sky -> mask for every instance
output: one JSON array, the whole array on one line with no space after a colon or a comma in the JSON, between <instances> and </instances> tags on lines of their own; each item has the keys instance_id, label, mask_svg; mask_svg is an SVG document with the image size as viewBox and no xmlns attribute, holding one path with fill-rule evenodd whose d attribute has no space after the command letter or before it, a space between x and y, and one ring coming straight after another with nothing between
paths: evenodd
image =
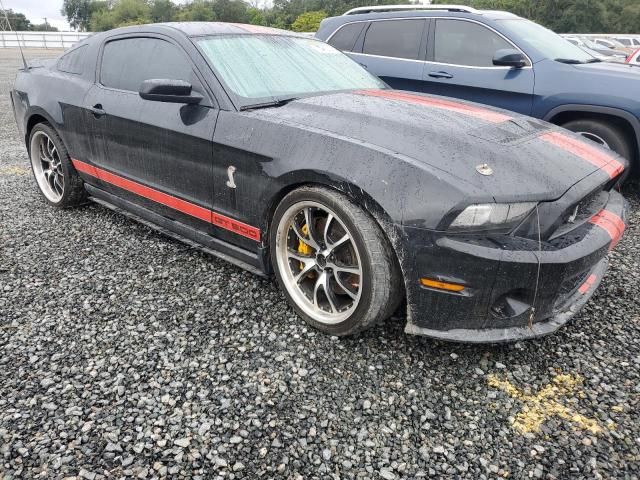
<instances>
[{"instance_id":1,"label":"sky","mask_svg":"<svg viewBox=\"0 0 640 480\"><path fill-rule=\"evenodd\" d=\"M66 31L70 30L69 24L64 16L60 12L64 0L2 0L3 5L7 8L19 13L23 13L32 23L39 24L44 23L45 16L48 23L62 31ZM186 0L172 0L176 3L185 3Z\"/></svg>"},{"instance_id":2,"label":"sky","mask_svg":"<svg viewBox=\"0 0 640 480\"><path fill-rule=\"evenodd\" d=\"M71 29L65 17L60 12L62 6L63 0L1 0L6 9L11 9L15 12L22 13L33 23L38 24L44 23L44 16L49 24L56 27L62 31Z\"/></svg>"}]
</instances>

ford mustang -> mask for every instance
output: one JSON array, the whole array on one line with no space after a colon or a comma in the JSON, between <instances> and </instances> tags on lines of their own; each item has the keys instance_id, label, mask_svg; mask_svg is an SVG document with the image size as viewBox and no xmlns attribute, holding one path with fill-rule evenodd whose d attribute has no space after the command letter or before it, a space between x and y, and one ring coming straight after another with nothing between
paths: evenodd
<instances>
[{"instance_id":1,"label":"ford mustang","mask_svg":"<svg viewBox=\"0 0 640 480\"><path fill-rule=\"evenodd\" d=\"M556 126L521 115L448 98L392 90L347 56L318 40L275 29L224 23L176 23L127 27L93 35L55 60L31 63L19 72L10 97L19 129L25 141L35 180L46 202L59 209L93 201L119 211L258 274L275 277L294 310L311 325L334 336L357 333L405 308L406 332L457 341L496 342L546 335L567 322L591 298L607 267L607 252L616 245L625 230L626 202L616 190L627 164L623 158Z\"/></svg>"}]
</instances>

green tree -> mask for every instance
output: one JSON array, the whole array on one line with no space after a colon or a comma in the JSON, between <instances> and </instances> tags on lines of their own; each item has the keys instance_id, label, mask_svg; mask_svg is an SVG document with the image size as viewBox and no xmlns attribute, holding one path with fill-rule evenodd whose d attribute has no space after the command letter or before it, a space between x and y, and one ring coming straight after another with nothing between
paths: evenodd
<instances>
[{"instance_id":1,"label":"green tree","mask_svg":"<svg viewBox=\"0 0 640 480\"><path fill-rule=\"evenodd\" d=\"M262 10L254 7L249 7L247 10L247 14L249 18L249 23L255 25L263 25L263 26L267 25L267 20Z\"/></svg>"},{"instance_id":2,"label":"green tree","mask_svg":"<svg viewBox=\"0 0 640 480\"><path fill-rule=\"evenodd\" d=\"M150 7L145 0L118 0L112 6L108 6L94 13L91 18L90 24L93 31L103 31L118 27L132 25L151 23Z\"/></svg>"},{"instance_id":3,"label":"green tree","mask_svg":"<svg viewBox=\"0 0 640 480\"><path fill-rule=\"evenodd\" d=\"M151 0L149 6L150 4L150 17L153 22L168 22L173 20L177 13L177 8L175 4L170 0Z\"/></svg>"},{"instance_id":4,"label":"green tree","mask_svg":"<svg viewBox=\"0 0 640 480\"><path fill-rule=\"evenodd\" d=\"M44 31L57 32L58 30L59 29L53 26L48 23L43 23L41 24L32 24L31 26L31 30L36 31Z\"/></svg>"},{"instance_id":5,"label":"green tree","mask_svg":"<svg viewBox=\"0 0 640 480\"><path fill-rule=\"evenodd\" d=\"M306 12L298 16L291 26L291 30L298 32L314 32L318 30L320 23L323 19L327 17L327 13L323 11L312 11L310 12Z\"/></svg>"},{"instance_id":6,"label":"green tree","mask_svg":"<svg viewBox=\"0 0 640 480\"><path fill-rule=\"evenodd\" d=\"M216 21L216 16L214 12L212 2L201 0L197 0L181 8L176 19L182 21Z\"/></svg>"},{"instance_id":7,"label":"green tree","mask_svg":"<svg viewBox=\"0 0 640 480\"><path fill-rule=\"evenodd\" d=\"M27 19L25 15L21 13L15 12L11 9L7 9L6 11L0 10L0 14L3 18L6 15L14 31L26 31L31 29L31 22ZM5 22L0 23L0 28L5 27Z\"/></svg>"},{"instance_id":8,"label":"green tree","mask_svg":"<svg viewBox=\"0 0 640 480\"><path fill-rule=\"evenodd\" d=\"M247 4L240 0L217 0L212 3L214 12L218 21L238 23L248 23L250 18L247 12Z\"/></svg>"},{"instance_id":9,"label":"green tree","mask_svg":"<svg viewBox=\"0 0 640 480\"><path fill-rule=\"evenodd\" d=\"M82 31L86 31L90 24L91 17L96 9L96 2L92 0L64 0L62 5L61 14L64 15L72 28Z\"/></svg>"}]
</instances>

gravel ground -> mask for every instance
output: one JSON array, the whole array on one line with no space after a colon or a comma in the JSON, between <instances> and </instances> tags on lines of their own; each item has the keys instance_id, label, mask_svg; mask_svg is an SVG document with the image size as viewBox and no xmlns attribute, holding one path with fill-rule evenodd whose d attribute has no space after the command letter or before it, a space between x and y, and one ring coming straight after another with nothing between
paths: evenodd
<instances>
[{"instance_id":1,"label":"gravel ground","mask_svg":"<svg viewBox=\"0 0 640 480\"><path fill-rule=\"evenodd\" d=\"M24 146L18 137L7 96L19 60L14 51L0 52L0 478L274 478L313 479L450 477L455 478L640 478L640 304L640 225L638 185L625 188L632 207L631 226L611 258L611 268L594 299L565 329L549 338L501 346L471 346L442 343L403 334L403 319L395 319L355 338L339 339L317 334L296 317L275 285L160 235L96 205L60 212L45 205L30 175Z\"/></svg>"}]
</instances>

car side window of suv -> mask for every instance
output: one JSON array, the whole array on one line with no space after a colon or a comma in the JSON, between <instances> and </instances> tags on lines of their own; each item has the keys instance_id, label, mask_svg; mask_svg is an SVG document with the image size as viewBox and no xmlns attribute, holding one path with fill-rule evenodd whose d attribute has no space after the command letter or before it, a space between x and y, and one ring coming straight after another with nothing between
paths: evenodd
<instances>
[{"instance_id":1,"label":"car side window of suv","mask_svg":"<svg viewBox=\"0 0 640 480\"><path fill-rule=\"evenodd\" d=\"M434 62L455 65L481 67L494 67L493 60L496 51L502 49L514 49L513 45L497 34L484 26L474 22L459 20L438 19L436 22L434 48Z\"/></svg>"},{"instance_id":2,"label":"car side window of suv","mask_svg":"<svg viewBox=\"0 0 640 480\"><path fill-rule=\"evenodd\" d=\"M358 23L347 24L338 29L328 40L328 43L335 48L342 51L350 51L354 48L355 43L366 23L364 22L356 22Z\"/></svg>"},{"instance_id":3,"label":"car side window of suv","mask_svg":"<svg viewBox=\"0 0 640 480\"><path fill-rule=\"evenodd\" d=\"M366 54L398 58L415 60L419 59L420 49L425 22L423 19L404 19L400 20L372 21L365 35L362 53Z\"/></svg>"},{"instance_id":4,"label":"car side window of suv","mask_svg":"<svg viewBox=\"0 0 640 480\"><path fill-rule=\"evenodd\" d=\"M162 79L181 80L192 82L192 67L190 61L184 52L171 43L161 39L144 37L136 37L109 41L105 46L102 57L100 76L100 81L103 86L116 89L138 92L142 81L150 79Z\"/></svg>"}]
</instances>

